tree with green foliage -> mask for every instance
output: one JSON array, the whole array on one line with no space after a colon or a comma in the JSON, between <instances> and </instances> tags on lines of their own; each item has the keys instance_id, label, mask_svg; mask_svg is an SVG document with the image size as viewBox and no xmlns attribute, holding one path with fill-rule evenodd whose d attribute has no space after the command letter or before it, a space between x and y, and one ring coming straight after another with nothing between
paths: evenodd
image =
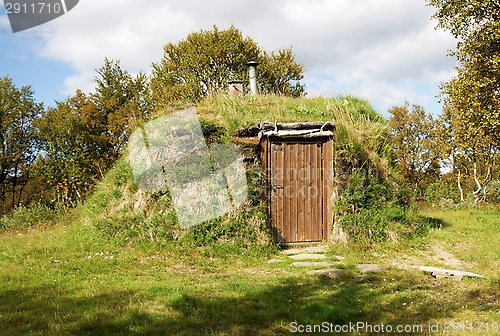
<instances>
[{"instance_id":1,"label":"tree with green foliage","mask_svg":"<svg viewBox=\"0 0 500 336\"><path fill-rule=\"evenodd\" d=\"M303 79L304 66L295 62L295 58L291 48L289 49L282 49L277 52L273 52L269 53L264 51L260 58L260 63L258 67L258 78L261 92L285 96L298 97L304 95L305 90L305 86L298 81Z\"/></svg>"},{"instance_id":2,"label":"tree with green foliage","mask_svg":"<svg viewBox=\"0 0 500 336\"><path fill-rule=\"evenodd\" d=\"M434 145L434 141L436 134L435 122L430 114L427 114L421 106L413 104L411 107L407 102L404 106L394 107L389 110L392 116L389 120L389 124L392 129L392 136L395 158L399 168L399 171L404 181L416 192L425 188L425 186L431 182L439 176L439 169L438 154Z\"/></svg>"},{"instance_id":3,"label":"tree with green foliage","mask_svg":"<svg viewBox=\"0 0 500 336\"><path fill-rule=\"evenodd\" d=\"M76 200L82 200L87 192L102 178L120 156L131 132L136 125L148 120L151 116L152 106L148 80L144 73L134 77L120 67L119 61L105 60L104 64L97 72L99 76L94 79L97 85L95 94L86 95L78 89L75 96L57 104L57 108L49 108L42 116L37 124L43 152L37 163L37 171L42 181L53 188L57 200L70 203Z\"/></svg>"},{"instance_id":4,"label":"tree with green foliage","mask_svg":"<svg viewBox=\"0 0 500 336\"><path fill-rule=\"evenodd\" d=\"M15 207L20 204L23 198L25 189L32 175L32 166L37 154L37 143L33 123L39 115L43 109L43 105L36 103L33 97L34 92L30 86L24 86L20 89L15 86L9 77L0 78L0 216L7 211L6 200L9 204L8 208Z\"/></svg>"},{"instance_id":5,"label":"tree with green foliage","mask_svg":"<svg viewBox=\"0 0 500 336\"><path fill-rule=\"evenodd\" d=\"M119 156L132 130L139 124L149 120L152 114L153 106L148 76L141 73L134 77L127 71L122 69L119 61L109 60L106 58L102 67L97 72L99 76L95 78L96 85L96 92L92 96L92 100L96 107L96 115L88 122L92 122L93 132L102 137L101 148L102 159L108 164L102 167L102 171L107 170L110 166Z\"/></svg>"},{"instance_id":6,"label":"tree with green foliage","mask_svg":"<svg viewBox=\"0 0 500 336\"><path fill-rule=\"evenodd\" d=\"M473 186L472 194L476 203L485 198L487 186L494 178L498 169L498 157L500 153L500 149L491 134L487 134L481 129L474 130L464 123L464 119L451 108L445 107L438 123L438 135L436 141L438 147L443 161L452 168L452 173L456 175L457 186L460 191L460 198L462 202L465 200L464 193L464 185L469 186Z\"/></svg>"},{"instance_id":7,"label":"tree with green foliage","mask_svg":"<svg viewBox=\"0 0 500 336\"><path fill-rule=\"evenodd\" d=\"M77 200L83 200L86 193L96 182L100 169L99 164L102 145L105 141L105 136L100 134L101 130L97 127L98 117L97 108L91 97L78 90L75 96L70 98L63 102L58 102L56 108L50 107L44 111L41 118L35 123L39 131L39 138L41 142L41 153L37 161L36 169L37 175L44 184L52 189L54 200L65 203L71 203Z\"/></svg>"},{"instance_id":8,"label":"tree with green foliage","mask_svg":"<svg viewBox=\"0 0 500 336\"><path fill-rule=\"evenodd\" d=\"M241 80L248 79L248 68L246 64L252 60L260 63L258 79L263 92L291 96L299 96L304 94L304 86L296 82L303 78L303 66L295 62L291 49L286 49L271 53L263 52L254 40L249 37L243 37L241 31L233 26L225 30L219 30L215 25L213 30L203 30L189 34L185 40L180 41L176 44L172 43L165 45L163 59L158 63L153 63L152 89L155 101L163 107L175 101L199 101L203 98L211 96L228 89L228 80Z\"/></svg>"},{"instance_id":9,"label":"tree with green foliage","mask_svg":"<svg viewBox=\"0 0 500 336\"><path fill-rule=\"evenodd\" d=\"M438 27L448 30L458 39L457 50L450 53L459 61L458 74L448 82L442 85L442 94L444 98L445 110L443 116L443 124L446 129L442 133L449 144L449 154L466 166L456 171L460 174L466 169L477 187L473 193L477 203L480 199L488 183L491 181L496 158L500 147L500 43L500 5L499 1L481 0L469 0L465 1L447 0L429 0L428 4L437 8L437 12L432 16L438 20Z\"/></svg>"}]
</instances>

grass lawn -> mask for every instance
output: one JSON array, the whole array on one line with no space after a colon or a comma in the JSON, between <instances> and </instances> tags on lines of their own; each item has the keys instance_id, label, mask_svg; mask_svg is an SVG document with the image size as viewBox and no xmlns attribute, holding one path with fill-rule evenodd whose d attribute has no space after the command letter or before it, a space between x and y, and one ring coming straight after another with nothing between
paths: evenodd
<instances>
[{"instance_id":1,"label":"grass lawn","mask_svg":"<svg viewBox=\"0 0 500 336\"><path fill-rule=\"evenodd\" d=\"M365 322L375 325L421 325L423 330L414 334L428 334L429 325L439 323L439 330L458 328L456 334L485 334L486 327L500 334L500 210L425 210L422 214L436 219L440 227L431 230L428 236L417 241L383 244L364 251L351 245L331 245L328 255L346 257L340 266L348 272L335 278L306 274L304 269L293 268L288 261L269 265L265 260L281 254L273 248L252 251L226 246L215 248L198 248L176 244L157 246L119 247L110 239L81 222L0 235L0 335L50 335L54 334L101 335L290 335L290 323L295 321L299 325L329 323L336 325ZM468 271L483 274L487 279L465 278L459 283L449 279L436 279L411 266L440 266L454 269L461 267ZM360 263L378 263L389 267L385 272L362 275L355 266Z\"/></svg>"}]
</instances>

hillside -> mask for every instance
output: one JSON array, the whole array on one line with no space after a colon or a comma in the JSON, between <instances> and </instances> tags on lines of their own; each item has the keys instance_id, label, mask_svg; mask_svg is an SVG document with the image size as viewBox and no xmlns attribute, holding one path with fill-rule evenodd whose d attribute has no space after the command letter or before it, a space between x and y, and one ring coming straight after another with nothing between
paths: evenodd
<instances>
[{"instance_id":1,"label":"hillside","mask_svg":"<svg viewBox=\"0 0 500 336\"><path fill-rule=\"evenodd\" d=\"M181 229L176 221L176 214L168 191L149 192L136 188L127 159L127 153L116 165L99 187L84 208L87 214L86 221L91 221L94 227L129 244L134 240L159 243L183 240L202 245L224 242L246 247L255 244L267 245L271 240L269 232L265 202L261 198L264 185L260 156L256 147L245 143L237 143L248 153L245 161L249 191L249 196L242 206L228 214L188 230ZM391 171L390 160L390 146L387 142L387 127L383 118L374 111L367 102L354 97L301 99L293 99L274 96L235 98L222 95L204 101L197 106L198 112L204 135L208 143L227 143L238 140L234 136L237 131L265 120L284 122L303 121L333 121L335 125L335 152L336 160L349 163L353 169L359 166L373 169L377 179L388 180Z\"/></svg>"},{"instance_id":2,"label":"hillside","mask_svg":"<svg viewBox=\"0 0 500 336\"><path fill-rule=\"evenodd\" d=\"M233 136L240 130L266 120L282 122L309 121L332 121L335 125L334 159L337 165L348 165L354 179L346 180L337 186L339 197L335 207L348 234L369 245L371 241L410 235L421 231L421 220L405 210L406 197L401 192L391 164L391 149L386 121L364 100L350 96L335 98L290 98L268 95L262 96L232 97L220 95L203 101L196 106L204 135L208 143L228 143L239 140ZM266 206L261 197L264 184L259 155L256 147L245 143L237 143L251 155L245 161L249 191L249 196L242 206L228 214L188 230L180 229L168 191L150 192L139 189L135 183L129 163L127 151L106 176L85 204L80 207L79 222L85 223L91 235L103 236L122 246L146 243L164 244L181 241L202 245L224 242L243 247L254 245L268 246L271 240L268 224ZM32 214L25 215L26 210L22 209L13 215L13 219L4 218L0 224L6 228L19 226L14 218L18 215L22 228L48 221L47 216ZM168 114L184 106L178 106L159 114ZM35 220L22 220L27 216Z\"/></svg>"}]
</instances>

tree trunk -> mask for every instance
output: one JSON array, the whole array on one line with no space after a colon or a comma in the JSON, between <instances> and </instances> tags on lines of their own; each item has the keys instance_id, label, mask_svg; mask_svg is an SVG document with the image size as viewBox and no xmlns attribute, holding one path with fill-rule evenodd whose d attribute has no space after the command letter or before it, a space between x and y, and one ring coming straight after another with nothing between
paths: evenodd
<instances>
[{"instance_id":1,"label":"tree trunk","mask_svg":"<svg viewBox=\"0 0 500 336\"><path fill-rule=\"evenodd\" d=\"M482 189L482 186L477 176L477 165L478 164L474 163L473 177L476 184L478 188L473 193L474 198L474 202L477 204L479 202L480 198L480 193Z\"/></svg>"},{"instance_id":2,"label":"tree trunk","mask_svg":"<svg viewBox=\"0 0 500 336\"><path fill-rule=\"evenodd\" d=\"M464 194L463 189L461 185L461 172L462 171L458 170L457 181L458 187L460 191L460 199L463 204L464 201Z\"/></svg>"},{"instance_id":3,"label":"tree trunk","mask_svg":"<svg viewBox=\"0 0 500 336\"><path fill-rule=\"evenodd\" d=\"M481 191L486 190L486 186L491 178L491 165L488 166L488 169L487 174L483 181L479 181L479 179L477 175L477 165L475 161L474 166L474 180L478 188L478 189L473 192L474 198L475 203L477 204L481 199L481 194L480 196Z\"/></svg>"}]
</instances>

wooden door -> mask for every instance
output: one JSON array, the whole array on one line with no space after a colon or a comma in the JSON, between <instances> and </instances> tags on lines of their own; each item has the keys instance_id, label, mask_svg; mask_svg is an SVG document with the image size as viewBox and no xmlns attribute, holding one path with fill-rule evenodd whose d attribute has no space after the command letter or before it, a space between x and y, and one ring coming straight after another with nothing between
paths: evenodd
<instances>
[{"instance_id":1,"label":"wooden door","mask_svg":"<svg viewBox=\"0 0 500 336\"><path fill-rule=\"evenodd\" d=\"M331 190L330 186L332 170L331 168L332 146L324 141L305 142L297 141L283 141L275 140L270 143L268 157L269 172L270 210L271 224L275 238L279 242L314 242L327 238L331 226L328 222L332 220L330 202Z\"/></svg>"}]
</instances>

